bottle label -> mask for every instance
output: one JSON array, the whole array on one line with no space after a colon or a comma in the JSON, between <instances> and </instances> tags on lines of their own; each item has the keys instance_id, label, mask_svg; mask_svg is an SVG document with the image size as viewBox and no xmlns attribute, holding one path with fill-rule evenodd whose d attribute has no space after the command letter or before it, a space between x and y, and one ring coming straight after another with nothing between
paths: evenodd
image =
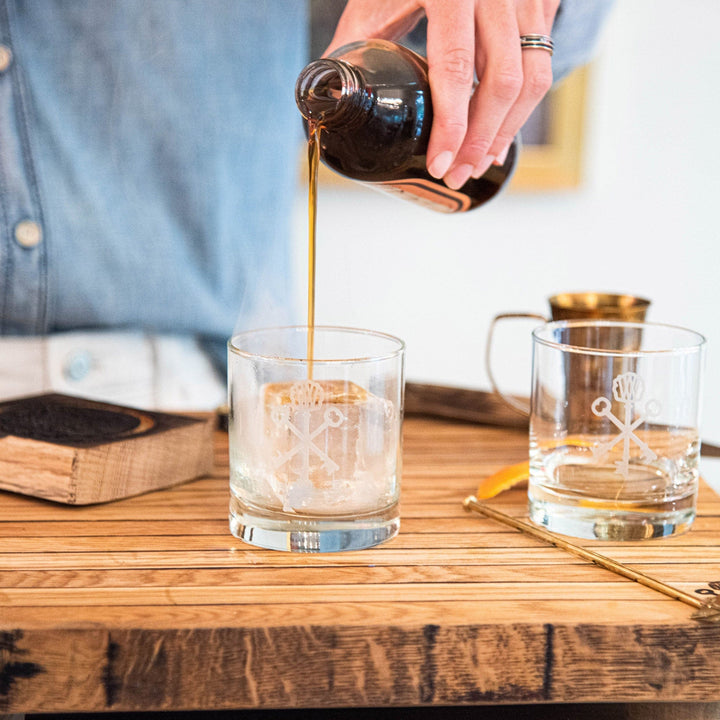
<instances>
[{"instance_id":1,"label":"bottle label","mask_svg":"<svg viewBox=\"0 0 720 720\"><path fill-rule=\"evenodd\" d=\"M437 211L449 213L460 212L470 209L471 203L470 198L463 193L451 189L438 183L422 178L385 181L373 183L376 187L385 191L403 196L403 198Z\"/></svg>"}]
</instances>

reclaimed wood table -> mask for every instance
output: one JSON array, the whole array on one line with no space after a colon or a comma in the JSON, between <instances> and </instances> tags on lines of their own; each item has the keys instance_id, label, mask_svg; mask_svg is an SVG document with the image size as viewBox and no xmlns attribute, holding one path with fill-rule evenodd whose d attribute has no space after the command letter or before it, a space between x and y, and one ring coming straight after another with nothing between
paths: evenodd
<instances>
[{"instance_id":1,"label":"reclaimed wood table","mask_svg":"<svg viewBox=\"0 0 720 720\"><path fill-rule=\"evenodd\" d=\"M227 435L215 433L216 463L211 476L168 489L101 505L71 507L0 491L0 713L176 710L181 709L364 707L532 703L698 703L706 709L720 700L720 626L696 622L690 607L463 509L462 502L483 476L527 457L527 432L409 416L405 423L401 534L371 550L321 555L302 555L256 549L230 536L227 523L228 479ZM582 543L689 592L720 593L720 499L706 486L701 489L698 518L690 533L660 541ZM489 501L512 515L525 515L525 490L517 487Z\"/></svg>"}]
</instances>

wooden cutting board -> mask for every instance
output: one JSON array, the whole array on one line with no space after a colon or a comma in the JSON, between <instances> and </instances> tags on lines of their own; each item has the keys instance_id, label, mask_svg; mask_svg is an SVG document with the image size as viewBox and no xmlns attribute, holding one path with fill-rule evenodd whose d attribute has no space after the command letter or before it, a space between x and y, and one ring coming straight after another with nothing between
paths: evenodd
<instances>
[{"instance_id":1,"label":"wooden cutting board","mask_svg":"<svg viewBox=\"0 0 720 720\"><path fill-rule=\"evenodd\" d=\"M210 473L213 467L212 418L144 411L60 394L43 394L0 403L0 488L70 505L82 505L111 501L178 484Z\"/></svg>"}]
</instances>

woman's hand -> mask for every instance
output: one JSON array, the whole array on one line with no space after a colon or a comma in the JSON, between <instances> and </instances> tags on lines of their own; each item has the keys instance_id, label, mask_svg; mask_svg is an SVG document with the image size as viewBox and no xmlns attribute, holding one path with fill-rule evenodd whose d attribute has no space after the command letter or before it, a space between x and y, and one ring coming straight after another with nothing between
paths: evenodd
<instances>
[{"instance_id":1,"label":"woman's hand","mask_svg":"<svg viewBox=\"0 0 720 720\"><path fill-rule=\"evenodd\" d=\"M481 176L493 162L501 164L513 139L552 84L551 52L540 48L520 49L520 36L527 34L549 35L560 0L348 0L331 43L330 50L351 42L373 38L397 40L410 31L425 13L428 21L427 50L434 117L428 149L428 169L433 176L444 179L450 188L460 188L469 178Z\"/></svg>"}]
</instances>

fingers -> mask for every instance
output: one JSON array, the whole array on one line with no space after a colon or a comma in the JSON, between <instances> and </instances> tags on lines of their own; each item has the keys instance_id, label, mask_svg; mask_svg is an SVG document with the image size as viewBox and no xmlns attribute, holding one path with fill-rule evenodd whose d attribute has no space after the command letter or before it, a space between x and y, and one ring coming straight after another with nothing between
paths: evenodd
<instances>
[{"instance_id":1,"label":"fingers","mask_svg":"<svg viewBox=\"0 0 720 720\"><path fill-rule=\"evenodd\" d=\"M521 51L519 45L517 20L513 0L481 0L475 4L475 20L473 26L476 32L477 50L475 57L479 79L470 103L467 133L452 165L444 178L450 188L459 188L472 176L478 176L485 172L494 159L489 153L498 132L521 91L523 82Z\"/></svg>"},{"instance_id":2,"label":"fingers","mask_svg":"<svg viewBox=\"0 0 720 720\"><path fill-rule=\"evenodd\" d=\"M523 86L521 92L497 133L488 153L496 163L502 164L512 141L552 85L552 72L549 53L540 49L523 51Z\"/></svg>"},{"instance_id":3,"label":"fingers","mask_svg":"<svg viewBox=\"0 0 720 720\"><path fill-rule=\"evenodd\" d=\"M495 158L496 163L503 162L510 144L532 113L551 87L553 79L551 53L546 50L528 48L521 51L523 82L521 92L500 127L488 153ZM545 3L545 7L536 3L525 3L518 8L518 23L519 35L530 34L541 34L550 35L554 15L557 9L557 2Z\"/></svg>"},{"instance_id":4,"label":"fingers","mask_svg":"<svg viewBox=\"0 0 720 720\"><path fill-rule=\"evenodd\" d=\"M475 54L475 63L479 81L471 98L465 137L453 161L443 178L450 188L460 188L471 176L480 177L492 163L502 164L512 141L524 123L550 87L552 80L551 53L541 49L520 50L519 35L528 33L549 34L558 4L558 0L478 0L474 4L477 48ZM441 145L445 142L439 137L430 139Z\"/></svg>"},{"instance_id":5,"label":"fingers","mask_svg":"<svg viewBox=\"0 0 720 720\"><path fill-rule=\"evenodd\" d=\"M436 0L425 4L428 21L427 40L427 50L429 70L429 80L433 102L433 122L427 154L429 172L436 177L443 177L453 163L467 131L469 101L472 93L475 60L474 15L474 0Z\"/></svg>"}]
</instances>

